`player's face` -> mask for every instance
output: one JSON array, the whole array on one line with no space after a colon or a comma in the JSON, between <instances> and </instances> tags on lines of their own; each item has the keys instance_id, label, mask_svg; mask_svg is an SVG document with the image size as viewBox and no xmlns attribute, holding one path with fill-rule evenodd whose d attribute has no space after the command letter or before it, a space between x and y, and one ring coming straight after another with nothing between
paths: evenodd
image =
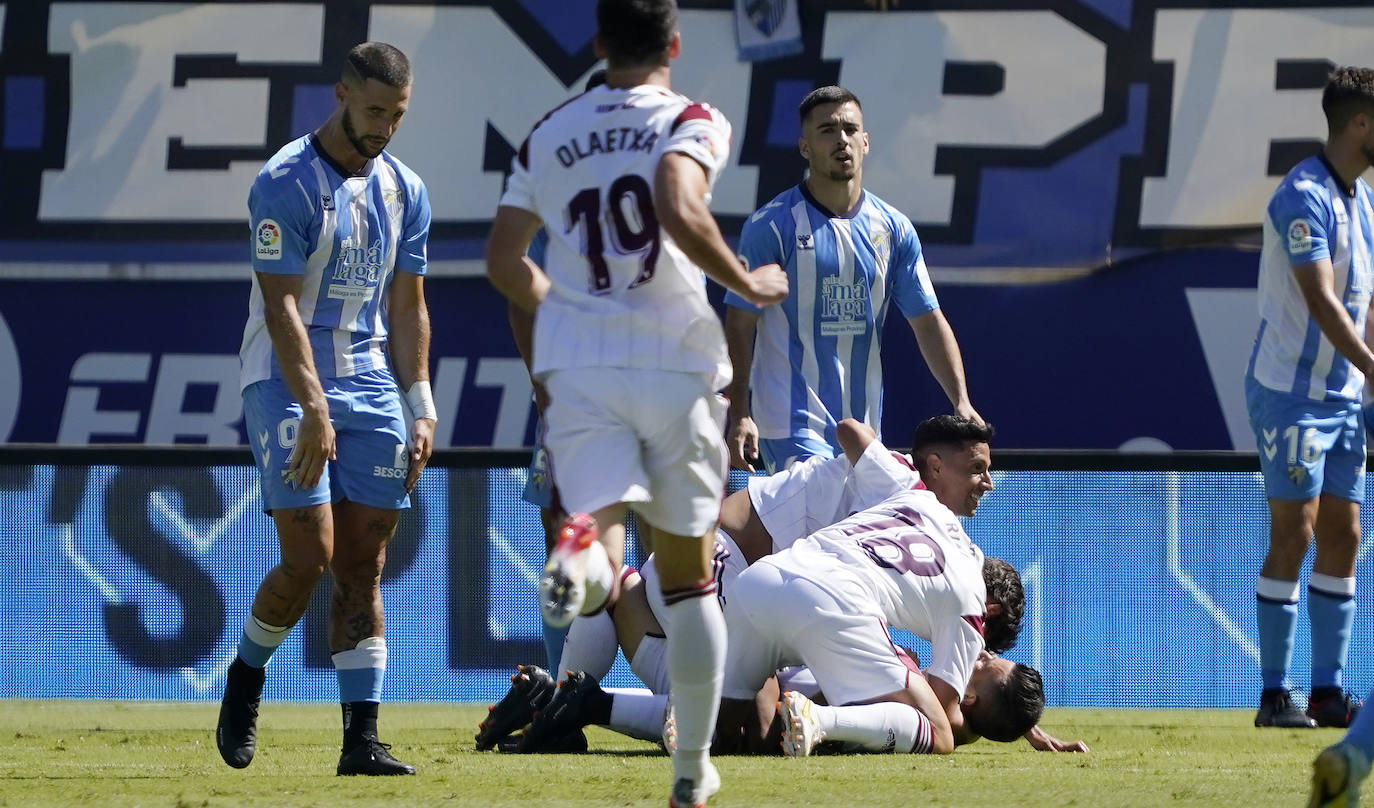
<instances>
[{"instance_id":1,"label":"player's face","mask_svg":"<svg viewBox=\"0 0 1374 808\"><path fill-rule=\"evenodd\" d=\"M868 136L863 127L862 113L858 105L852 102L821 104L810 112L804 124L799 146L802 156L808 160L812 175L839 182L850 180L860 175L863 158L868 150Z\"/></svg>"},{"instance_id":2,"label":"player's face","mask_svg":"<svg viewBox=\"0 0 1374 808\"><path fill-rule=\"evenodd\" d=\"M977 703L992 705L997 703L996 695L1011 674L1015 664L1008 660L983 651L975 664L965 695L975 697Z\"/></svg>"},{"instance_id":3,"label":"player's face","mask_svg":"<svg viewBox=\"0 0 1374 808\"><path fill-rule=\"evenodd\" d=\"M367 79L362 85L344 85L342 125L343 132L357 152L364 157L370 159L380 154L396 131L408 107L410 87L392 87L375 79Z\"/></svg>"},{"instance_id":4,"label":"player's face","mask_svg":"<svg viewBox=\"0 0 1374 808\"><path fill-rule=\"evenodd\" d=\"M1370 165L1374 166L1374 118L1367 114L1356 115L1352 125L1363 126L1364 137L1361 143L1361 151L1364 158Z\"/></svg>"},{"instance_id":5,"label":"player's face","mask_svg":"<svg viewBox=\"0 0 1374 808\"><path fill-rule=\"evenodd\" d=\"M973 516L982 497L994 488L990 473L990 446L983 441L939 453L940 465L939 471L934 480L927 483L939 500L957 514L963 516Z\"/></svg>"}]
</instances>

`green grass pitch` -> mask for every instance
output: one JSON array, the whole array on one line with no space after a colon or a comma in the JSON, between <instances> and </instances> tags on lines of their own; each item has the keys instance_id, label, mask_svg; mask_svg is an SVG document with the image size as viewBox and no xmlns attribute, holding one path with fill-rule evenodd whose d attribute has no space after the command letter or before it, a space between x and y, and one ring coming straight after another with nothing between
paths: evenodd
<instances>
[{"instance_id":1,"label":"green grass pitch","mask_svg":"<svg viewBox=\"0 0 1374 808\"><path fill-rule=\"evenodd\" d=\"M218 704L84 701L0 701L0 806L192 807L289 806L618 806L665 806L670 774L668 759L654 746L594 728L588 733L592 751L583 755L519 756L474 752L471 738L485 706L442 704L384 704L381 716L382 735L397 756L418 768L416 777L366 779L334 777L340 732L338 705L263 704L258 757L247 770L231 770L220 761L212 741ZM711 805L721 808L779 806L1034 806L1300 806L1305 804L1311 758L1341 736L1339 730L1257 730L1249 710L1158 711L1051 709L1042 724L1059 738L1083 738L1094 751L1086 755L1035 753L1027 745L980 742L944 757L898 755L809 758L717 758L725 786Z\"/></svg>"}]
</instances>

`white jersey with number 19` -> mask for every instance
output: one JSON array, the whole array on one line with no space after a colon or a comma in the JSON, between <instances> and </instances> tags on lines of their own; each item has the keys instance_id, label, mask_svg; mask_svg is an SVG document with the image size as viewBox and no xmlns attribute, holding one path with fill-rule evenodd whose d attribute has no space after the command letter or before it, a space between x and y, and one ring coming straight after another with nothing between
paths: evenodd
<instances>
[{"instance_id":1,"label":"white jersey with number 19","mask_svg":"<svg viewBox=\"0 0 1374 808\"><path fill-rule=\"evenodd\" d=\"M720 321L707 300L704 277L659 226L654 206L655 172L664 153L680 153L692 158L706 170L709 189L728 160L731 125L718 111L659 86L643 85L627 89L602 86L580 95L549 113L532 131L514 158L511 177L500 204L530 211L543 219L550 238L542 267L551 279L551 290L539 308L534 330L533 371L536 375L573 367L611 367L703 373L712 377L714 390L729 382L730 370Z\"/></svg>"}]
</instances>

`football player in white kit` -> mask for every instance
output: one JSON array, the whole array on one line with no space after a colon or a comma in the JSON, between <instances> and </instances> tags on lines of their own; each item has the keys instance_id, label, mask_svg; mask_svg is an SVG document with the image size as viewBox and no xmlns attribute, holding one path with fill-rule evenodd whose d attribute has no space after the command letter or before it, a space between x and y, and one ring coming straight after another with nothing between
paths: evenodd
<instances>
[{"instance_id":1,"label":"football player in white kit","mask_svg":"<svg viewBox=\"0 0 1374 808\"><path fill-rule=\"evenodd\" d=\"M937 416L918 425L913 443L916 459L886 449L870 427L851 419L841 422L838 432L846 453L836 458L813 457L771 477L750 479L748 490L734 493L723 504L721 529L716 532L719 590L727 606L734 580L747 564L794 542L781 536L802 536L896 492L922 484L913 467L923 467L942 502L951 503L961 515L972 515L980 498L991 489L988 444L992 427L955 416ZM534 711L541 713L513 751L559 751L574 748L563 739L588 724L601 724L640 738L656 737L668 687L662 667L663 628L655 614L641 615L653 605L661 612L661 598L645 599L641 587L630 586L615 611L615 626L606 614L576 621L559 670L576 672L554 695L554 679L532 666L521 666L507 696L493 710L478 736L479 748L490 748L509 732L529 722ZM858 743L862 748L882 750L890 714L903 705L820 707L801 698L808 672L801 668L800 676L781 683L782 690L791 690L782 707L794 725L813 719L816 725L787 733L789 754L808 754L821 738ZM633 670L654 692L619 688L602 691L597 682L610 668L615 656L617 635ZM1008 680L1009 661L981 659L970 691L1002 696ZM990 621L988 644L999 649L1011 645L1020 617L1019 596L1012 595L1006 619ZM1024 737L1034 748L1045 751L1088 751L1085 743L1060 741L1035 725ZM1014 569L994 559L989 589L1005 591L998 579ZM772 703L759 697L760 725L767 728L773 717ZM945 711L929 694L923 708L939 718ZM652 559L643 570L650 596L654 595ZM924 679L914 676L910 690L931 692ZM743 752L777 750L776 740ZM982 708L1001 710L995 698ZM597 638L598 631L610 633L609 638ZM919 751L935 751L931 743Z\"/></svg>"},{"instance_id":2,"label":"football player in white kit","mask_svg":"<svg viewBox=\"0 0 1374 808\"><path fill-rule=\"evenodd\" d=\"M983 622L999 615L1005 596L990 596L984 580L984 554L964 533L957 517L928 490L905 490L879 505L811 535L751 566L735 583L727 616L731 638L719 735L728 736L741 730L739 703L751 708L754 695L776 668L805 663L831 703L843 705L888 702L913 708L892 711L897 748L940 751L974 735L1009 741L1032 730L1044 705L1039 673L1023 665L1009 666L1005 684L1016 696L1003 702L1001 710L966 713L962 708L973 673L984 658ZM901 659L887 632L888 626L910 631L932 643L932 658L925 677L944 715L932 715L928 705L911 697L912 669Z\"/></svg>"},{"instance_id":3,"label":"football player in white kit","mask_svg":"<svg viewBox=\"0 0 1374 808\"><path fill-rule=\"evenodd\" d=\"M668 665L681 714L671 804L703 806L720 785L708 755L724 655L725 629L709 564L725 475L722 389L730 375L721 322L708 303L702 272L758 305L777 304L787 293L786 276L776 264L747 271L725 242L708 207L710 189L729 158L730 126L720 112L671 91L669 61L681 51L673 0L599 0L595 52L607 60L606 83L554 109L538 123L519 149L487 245L488 275L496 287L519 307L535 313L532 371L549 393L547 445L554 460L553 475L570 516L541 579L541 610L550 625L566 625L579 613L594 612L614 597L622 555L627 507L633 505L658 556L662 588L677 629L667 643ZM543 267L527 259L526 250L536 231L547 223L549 242Z\"/></svg>"}]
</instances>

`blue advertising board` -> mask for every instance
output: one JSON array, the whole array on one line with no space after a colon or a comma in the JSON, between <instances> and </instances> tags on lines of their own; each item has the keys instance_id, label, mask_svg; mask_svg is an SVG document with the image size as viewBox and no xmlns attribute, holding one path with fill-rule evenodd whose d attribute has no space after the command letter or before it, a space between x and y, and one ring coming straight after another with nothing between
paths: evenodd
<instances>
[{"instance_id":1,"label":"blue advertising board","mask_svg":"<svg viewBox=\"0 0 1374 808\"><path fill-rule=\"evenodd\" d=\"M1052 705L1144 707L1251 707L1258 691L1254 582L1267 542L1266 512L1256 471L995 471L996 487L965 527L988 554L1005 558L1021 570L1028 601L1023 633L1009 657L1041 668ZM0 477L0 555L9 571L11 620L26 627L0 644L0 698L94 697L128 699L216 699L253 592L277 555L271 525L261 508L252 466L6 466ZM544 551L535 509L519 501L523 468L427 470L388 555L383 582L390 654L385 697L390 700L490 701L504 694L513 665L543 660L534 590ZM274 658L268 679L268 698L330 701L337 693L325 639L326 589L322 586L301 624ZM1358 566L1357 612L1346 684L1361 693L1374 683L1374 572ZM1300 628L1294 662L1294 686L1303 690L1311 651ZM609 683L634 684L622 662Z\"/></svg>"},{"instance_id":2,"label":"blue advertising board","mask_svg":"<svg viewBox=\"0 0 1374 808\"><path fill-rule=\"evenodd\" d=\"M1085 277L1048 285L951 285L938 289L943 309L958 334L972 397L979 411L998 427L997 447L1115 449L1129 443L1178 449L1254 449L1244 411L1242 378L1255 328L1254 264L1245 254L1215 249L1162 258L1149 257ZM244 444L237 356L248 292L248 281L41 281L13 280L0 304L0 361L20 383L0 386L0 437L16 442ZM521 447L532 441L533 415L528 378L508 332L504 302L483 278L435 278L425 285L432 318L431 371L439 417L435 445ZM907 445L913 424L950 406L920 357L908 325L890 321L884 344L884 435L893 446Z\"/></svg>"}]
</instances>

